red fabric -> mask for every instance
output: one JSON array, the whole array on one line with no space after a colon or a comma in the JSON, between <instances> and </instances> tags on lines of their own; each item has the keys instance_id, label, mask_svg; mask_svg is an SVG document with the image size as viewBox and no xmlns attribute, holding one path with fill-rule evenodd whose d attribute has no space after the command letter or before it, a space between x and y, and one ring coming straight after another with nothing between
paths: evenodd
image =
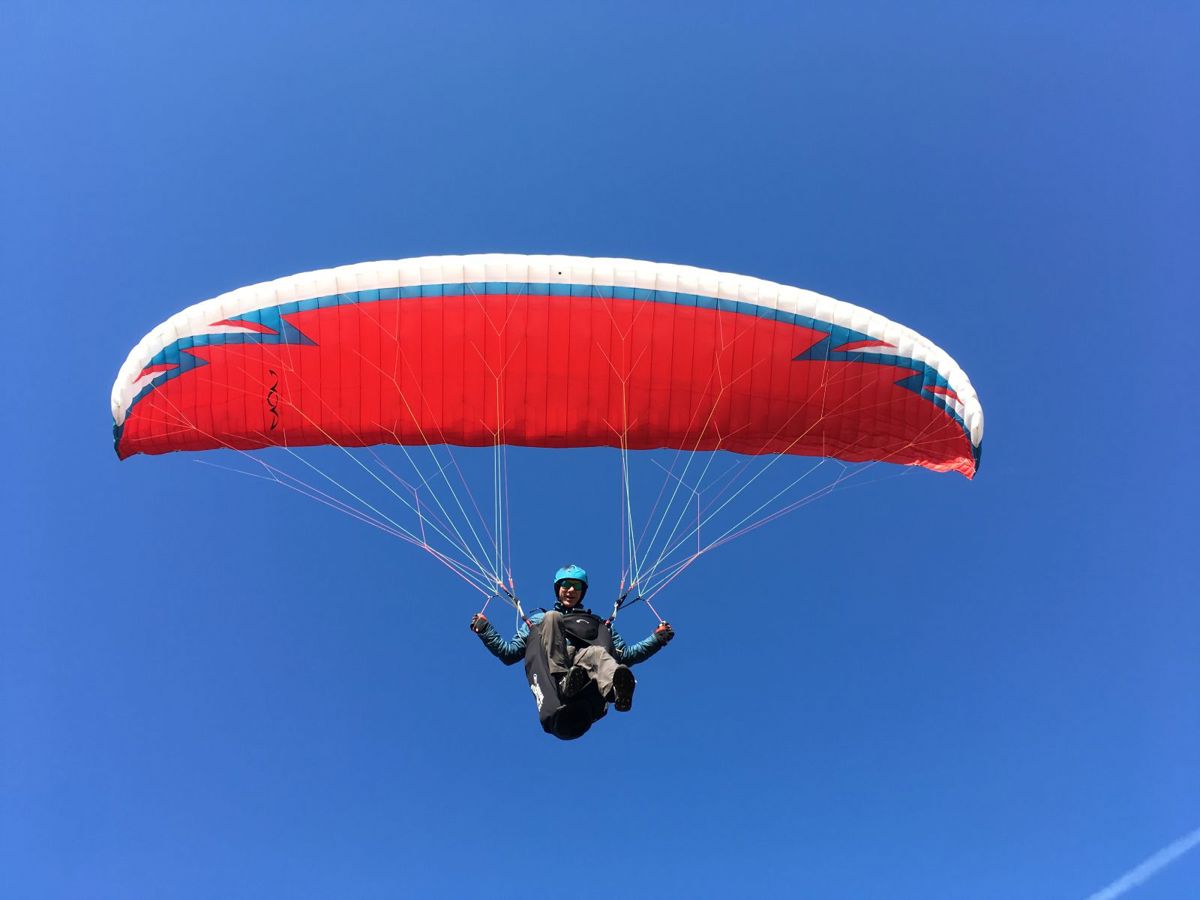
<instances>
[{"instance_id":1,"label":"red fabric","mask_svg":"<svg viewBox=\"0 0 1200 900\"><path fill-rule=\"evenodd\" d=\"M825 334L765 318L669 303L560 297L499 295L395 300L343 305L286 316L313 344L241 343L215 344L187 351L207 363L163 382L132 407L118 444L121 456L172 451L334 443L357 446L379 443L489 445L498 439L508 444L549 447L598 445L833 456L852 461L879 459L974 474L973 453L962 427L928 399L895 384L915 370L871 362L793 361Z\"/></svg>"}]
</instances>

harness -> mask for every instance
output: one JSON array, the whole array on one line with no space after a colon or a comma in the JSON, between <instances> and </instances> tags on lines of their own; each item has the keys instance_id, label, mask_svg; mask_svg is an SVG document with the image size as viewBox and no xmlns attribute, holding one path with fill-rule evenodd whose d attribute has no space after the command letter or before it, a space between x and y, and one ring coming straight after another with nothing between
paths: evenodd
<instances>
[{"instance_id":1,"label":"harness","mask_svg":"<svg viewBox=\"0 0 1200 900\"><path fill-rule=\"evenodd\" d=\"M576 647L599 646L611 653L615 653L611 628L608 622L601 619L588 610L574 610L563 614L562 627L568 638Z\"/></svg>"},{"instance_id":2,"label":"harness","mask_svg":"<svg viewBox=\"0 0 1200 900\"><path fill-rule=\"evenodd\" d=\"M552 675L540 636L541 623L531 624L525 648L525 672L538 709L538 715L544 730L563 740L571 740L579 737L588 730L593 722L604 715L606 708L605 700L592 683L569 701L561 697L557 678ZM568 646L576 651L592 646L604 647L609 653L615 653L610 625L587 609L564 610L560 608L562 630Z\"/></svg>"}]
</instances>

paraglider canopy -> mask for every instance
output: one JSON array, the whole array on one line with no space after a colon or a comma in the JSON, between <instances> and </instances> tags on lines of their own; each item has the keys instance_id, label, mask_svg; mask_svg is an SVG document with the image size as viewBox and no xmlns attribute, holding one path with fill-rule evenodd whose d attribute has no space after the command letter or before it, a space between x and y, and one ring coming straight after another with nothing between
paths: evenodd
<instances>
[{"instance_id":1,"label":"paraglider canopy","mask_svg":"<svg viewBox=\"0 0 1200 900\"><path fill-rule=\"evenodd\" d=\"M683 266L629 260L495 254L377 262L307 273L241 289L189 307L154 330L131 352L113 387L114 436L118 456L220 448L252 449L268 446L406 444L656 447L835 457L847 461L879 460L974 476L982 443L983 412L967 377L946 353L911 330L854 305L768 281Z\"/></svg>"}]
</instances>

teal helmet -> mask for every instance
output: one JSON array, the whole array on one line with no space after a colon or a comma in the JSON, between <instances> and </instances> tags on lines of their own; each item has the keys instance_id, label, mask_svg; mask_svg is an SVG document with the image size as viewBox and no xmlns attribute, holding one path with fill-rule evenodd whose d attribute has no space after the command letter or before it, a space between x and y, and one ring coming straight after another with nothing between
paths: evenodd
<instances>
[{"instance_id":1,"label":"teal helmet","mask_svg":"<svg viewBox=\"0 0 1200 900\"><path fill-rule=\"evenodd\" d=\"M558 586L561 581L568 579L574 579L582 582L584 587L581 593L581 598L586 593L588 586L588 579L587 572L582 568L573 564L569 564L558 569L555 574L554 579L555 594L557 595Z\"/></svg>"}]
</instances>

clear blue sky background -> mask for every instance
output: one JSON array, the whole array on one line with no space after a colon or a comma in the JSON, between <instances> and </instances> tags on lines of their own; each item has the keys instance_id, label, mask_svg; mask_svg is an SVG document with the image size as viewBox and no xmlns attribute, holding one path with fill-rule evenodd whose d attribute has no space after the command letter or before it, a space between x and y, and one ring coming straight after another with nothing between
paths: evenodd
<instances>
[{"instance_id":1,"label":"clear blue sky background","mask_svg":"<svg viewBox=\"0 0 1200 900\"><path fill-rule=\"evenodd\" d=\"M0 278L5 328L0 700L0 894L16 898L743 896L756 892L823 898L1083 898L1200 823L1200 610L1196 604L1197 276L1200 16L1194 3L720 3L6 3L0 7ZM540 733L520 670L500 667L465 628L478 599L426 556L289 493L173 457L115 459L107 395L120 362L143 333L184 305L253 281L360 260L488 250L626 256L726 269L802 286L865 305L922 332L955 355L980 392L987 417L984 464L977 481L918 472L833 496L704 560L661 597L679 640L643 667L634 714L610 717L582 741L563 745ZM613 469L515 453L517 579L533 600L564 560L588 565L605 595L616 577ZM1200 897L1200 849L1132 891L1139 898ZM654 622L640 607L621 617L622 632L639 638Z\"/></svg>"}]
</instances>

